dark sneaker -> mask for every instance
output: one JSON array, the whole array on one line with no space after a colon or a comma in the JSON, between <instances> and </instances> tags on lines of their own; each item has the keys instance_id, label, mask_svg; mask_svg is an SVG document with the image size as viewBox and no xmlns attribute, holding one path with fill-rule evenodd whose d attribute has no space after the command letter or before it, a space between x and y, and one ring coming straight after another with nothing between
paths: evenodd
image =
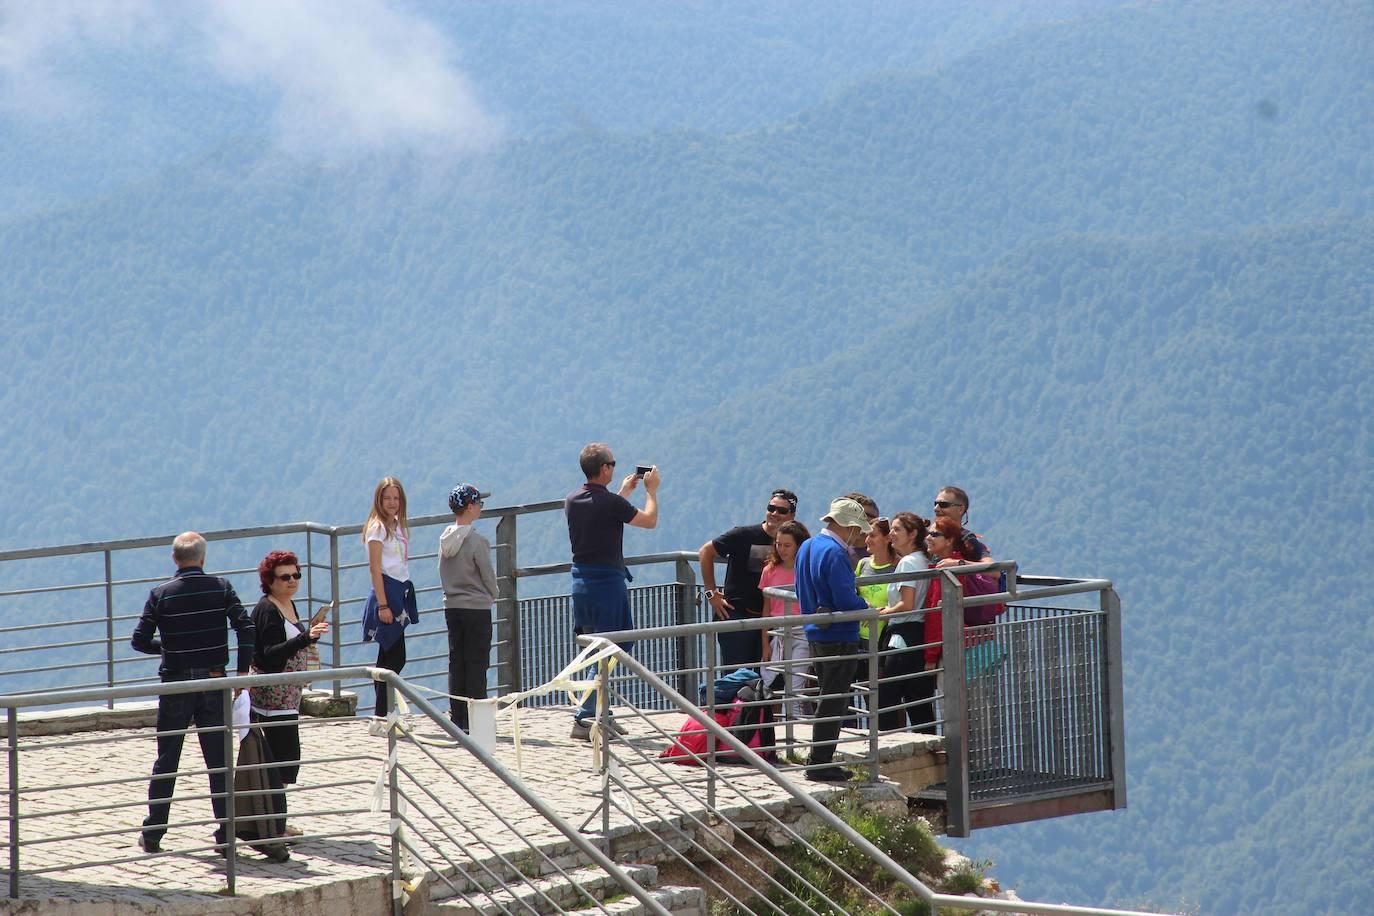
<instances>
[{"instance_id":1,"label":"dark sneaker","mask_svg":"<svg viewBox=\"0 0 1374 916\"><path fill-rule=\"evenodd\" d=\"M570 737L574 740L589 741L591 725L590 721L579 719L575 719Z\"/></svg>"},{"instance_id":2,"label":"dark sneaker","mask_svg":"<svg viewBox=\"0 0 1374 916\"><path fill-rule=\"evenodd\" d=\"M615 717L611 717L609 720L610 729L616 733L619 736L623 737L629 734L628 730L623 726L619 722Z\"/></svg>"},{"instance_id":3,"label":"dark sneaker","mask_svg":"<svg viewBox=\"0 0 1374 916\"><path fill-rule=\"evenodd\" d=\"M827 766L816 769L807 770L805 776L807 780L819 782L838 783L848 782L849 778L848 772L839 766Z\"/></svg>"},{"instance_id":4,"label":"dark sneaker","mask_svg":"<svg viewBox=\"0 0 1374 916\"><path fill-rule=\"evenodd\" d=\"M147 853L157 853L162 851L159 839L155 839L147 833L140 833L137 843L140 849Z\"/></svg>"}]
</instances>

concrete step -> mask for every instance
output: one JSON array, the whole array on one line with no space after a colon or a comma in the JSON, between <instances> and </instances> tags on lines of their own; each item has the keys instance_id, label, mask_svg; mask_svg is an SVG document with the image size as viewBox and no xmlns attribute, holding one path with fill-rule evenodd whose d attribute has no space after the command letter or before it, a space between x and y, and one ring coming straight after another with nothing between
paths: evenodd
<instances>
[{"instance_id":1,"label":"concrete step","mask_svg":"<svg viewBox=\"0 0 1374 916\"><path fill-rule=\"evenodd\" d=\"M588 866L567 870L568 878L556 873L535 877L521 878L515 883L488 891L467 890L468 900L458 895L432 901L427 911L434 916L483 916L488 913L507 911L526 913L531 911L544 914L586 909L592 906L579 888L598 901L624 894L625 890L614 878L598 867ZM622 867L633 880L647 888L657 884L657 868L647 865L626 865ZM634 904L640 903L632 896L627 899Z\"/></svg>"},{"instance_id":2,"label":"concrete step","mask_svg":"<svg viewBox=\"0 0 1374 916\"><path fill-rule=\"evenodd\" d=\"M707 900L704 890L699 887L662 885L648 889L651 896L674 916L707 916ZM649 911L641 902L632 896L628 896L605 905L606 912L615 916L647 916Z\"/></svg>"}]
</instances>

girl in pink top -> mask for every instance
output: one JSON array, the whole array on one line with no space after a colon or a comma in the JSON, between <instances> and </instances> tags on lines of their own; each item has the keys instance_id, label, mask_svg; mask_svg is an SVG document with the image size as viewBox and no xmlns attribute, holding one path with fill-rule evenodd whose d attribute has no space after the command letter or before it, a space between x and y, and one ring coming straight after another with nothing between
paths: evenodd
<instances>
[{"instance_id":1,"label":"girl in pink top","mask_svg":"<svg viewBox=\"0 0 1374 916\"><path fill-rule=\"evenodd\" d=\"M802 662L809 658L809 645L802 627L798 626L771 633L766 630L762 631L764 656L771 663L764 671L765 680L776 685L786 670L789 676L791 698L787 703L787 715L800 718L803 711L801 701L795 698L806 685L805 666ZM760 588L793 585L795 581L795 558L802 543L811 536L803 524L794 520L782 524L775 535L770 555L760 576ZM784 615L787 601L765 596L764 611L767 617L780 617ZM790 606L790 615L797 615L800 609L793 601Z\"/></svg>"}]
</instances>

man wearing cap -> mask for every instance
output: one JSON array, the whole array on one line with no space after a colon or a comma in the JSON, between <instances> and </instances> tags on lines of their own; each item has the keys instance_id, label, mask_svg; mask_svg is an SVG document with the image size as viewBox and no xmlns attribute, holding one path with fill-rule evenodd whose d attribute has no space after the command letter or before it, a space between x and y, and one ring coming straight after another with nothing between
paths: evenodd
<instances>
[{"instance_id":1,"label":"man wearing cap","mask_svg":"<svg viewBox=\"0 0 1374 916\"><path fill-rule=\"evenodd\" d=\"M456 519L441 533L438 564L443 593L449 652L450 721L466 732L469 727L467 698L486 698L487 677L492 635L491 607L496 598L497 584L490 556L490 542L472 526L482 511L481 493L473 484L460 484L449 493L448 504Z\"/></svg>"},{"instance_id":2,"label":"man wearing cap","mask_svg":"<svg viewBox=\"0 0 1374 916\"><path fill-rule=\"evenodd\" d=\"M764 602L759 580L779 525L796 518L797 497L791 490L775 489L770 496L763 523L738 526L703 544L699 551L700 569L706 597L717 620L745 619L762 617ZM760 665L763 641L756 629L717 633L720 668L726 669ZM719 556L727 559L724 589L716 588L715 561Z\"/></svg>"},{"instance_id":3,"label":"man wearing cap","mask_svg":"<svg viewBox=\"0 0 1374 916\"><path fill-rule=\"evenodd\" d=\"M829 512L820 520L826 524L822 531L802 544L796 558L796 593L802 614L865 610L868 605L858 593L849 551L872 527L860 503L843 496L832 501ZM846 708L859 653L858 621L839 623L806 624L805 628L821 697L812 731L813 745L806 777L812 781L841 782L847 779L846 771L832 764L841 724Z\"/></svg>"},{"instance_id":4,"label":"man wearing cap","mask_svg":"<svg viewBox=\"0 0 1374 916\"><path fill-rule=\"evenodd\" d=\"M644 509L638 509L626 499L641 479L633 472L623 478L618 494L608 490L617 462L606 443L590 443L580 452L579 463L587 482L565 498L565 510L572 556L572 599L575 635L634 629L626 582L631 578L624 561L623 538L625 525L646 529L655 529L658 518L657 492L661 478L655 465L642 477L646 494ZM588 740L596 706L597 691L592 691L574 713L573 740Z\"/></svg>"}]
</instances>

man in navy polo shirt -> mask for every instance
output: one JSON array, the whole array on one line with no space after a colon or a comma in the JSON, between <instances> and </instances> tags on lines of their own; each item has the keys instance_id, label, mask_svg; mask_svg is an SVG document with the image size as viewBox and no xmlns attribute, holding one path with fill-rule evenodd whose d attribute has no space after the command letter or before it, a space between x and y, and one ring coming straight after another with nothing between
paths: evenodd
<instances>
[{"instance_id":1,"label":"man in navy polo shirt","mask_svg":"<svg viewBox=\"0 0 1374 916\"><path fill-rule=\"evenodd\" d=\"M617 462L606 443L591 443L581 451L579 462L587 482L564 500L572 558L572 598L575 635L633 629L634 625L628 597L627 581L631 578L625 566L623 550L624 525L653 530L658 519L657 490L661 479L656 465L642 477L646 494L644 509L638 509L625 498L638 487L640 478L633 472L623 478L618 494L608 490ZM596 710L596 692L591 692L574 715L573 739L587 740Z\"/></svg>"},{"instance_id":2,"label":"man in navy polo shirt","mask_svg":"<svg viewBox=\"0 0 1374 916\"><path fill-rule=\"evenodd\" d=\"M134 650L160 656L159 676L164 683L225 676L229 658L227 630L232 625L237 637L237 674L248 674L254 648L255 627L227 579L208 575L203 570L207 541L197 532L186 532L173 539L172 558L178 569L175 577L152 589L131 639ZM159 852L166 829L185 735L183 731L194 722L209 777L212 807L218 824L214 840L226 851L225 742L221 729L224 725L224 698L219 691L160 695L157 716L157 754L148 791L149 811L137 843L146 852ZM274 845L261 850L270 858L280 861L290 857L284 846Z\"/></svg>"}]
</instances>

